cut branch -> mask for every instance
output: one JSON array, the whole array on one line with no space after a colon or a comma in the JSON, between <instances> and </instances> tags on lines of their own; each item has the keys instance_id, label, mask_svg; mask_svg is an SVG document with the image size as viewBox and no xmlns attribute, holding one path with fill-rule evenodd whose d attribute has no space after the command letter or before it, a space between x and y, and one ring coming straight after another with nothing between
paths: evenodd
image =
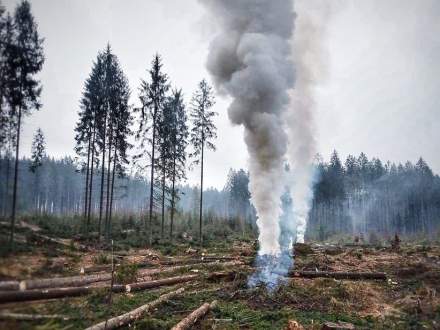
<instances>
[{"instance_id":1,"label":"cut branch","mask_svg":"<svg viewBox=\"0 0 440 330\"><path fill-rule=\"evenodd\" d=\"M181 294L184 292L184 287L177 290L163 295L162 295L157 299L149 303L139 307L131 311L126 313L102 322L98 324L91 326L85 330L94 330L115 329L122 326L127 325L142 317L144 313L146 313L160 304L167 301L172 298Z\"/></svg>"},{"instance_id":2,"label":"cut branch","mask_svg":"<svg viewBox=\"0 0 440 330\"><path fill-rule=\"evenodd\" d=\"M196 323L201 319L211 310L217 305L217 301L214 300L212 303L205 303L195 310L193 312L183 319L176 325L171 329L173 330L184 330L191 329L195 323Z\"/></svg>"}]
</instances>

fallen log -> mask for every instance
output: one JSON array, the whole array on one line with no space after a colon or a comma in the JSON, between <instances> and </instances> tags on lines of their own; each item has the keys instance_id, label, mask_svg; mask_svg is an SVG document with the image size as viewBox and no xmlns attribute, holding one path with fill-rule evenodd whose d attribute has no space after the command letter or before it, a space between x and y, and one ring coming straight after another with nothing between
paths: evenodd
<instances>
[{"instance_id":1,"label":"fallen log","mask_svg":"<svg viewBox=\"0 0 440 330\"><path fill-rule=\"evenodd\" d=\"M199 275L188 275L184 276L180 276L168 278L157 280L141 282L129 284L125 286L125 288L126 292L130 292L143 290L147 289L166 285L170 285L187 282L194 280L200 277Z\"/></svg>"},{"instance_id":2,"label":"fallen log","mask_svg":"<svg viewBox=\"0 0 440 330\"><path fill-rule=\"evenodd\" d=\"M86 295L96 290L104 288L110 288L109 283L104 286L97 287L90 286L63 288L43 289L38 290L8 291L0 292L0 304L4 303L26 301L52 299L57 298L72 297ZM201 274L179 276L157 280L134 283L126 285L113 285L112 292L116 293L137 291L154 288L162 286L188 282L198 279L203 279L203 275ZM206 278L209 279L227 277L231 276L235 272L213 272L215 273L208 274Z\"/></svg>"},{"instance_id":3,"label":"fallen log","mask_svg":"<svg viewBox=\"0 0 440 330\"><path fill-rule=\"evenodd\" d=\"M0 319L4 319L21 320L25 321L29 320L30 321L46 319L60 319L66 321L71 319L68 316L55 314L53 315L30 314L4 312L0 312Z\"/></svg>"},{"instance_id":4,"label":"fallen log","mask_svg":"<svg viewBox=\"0 0 440 330\"><path fill-rule=\"evenodd\" d=\"M178 324L174 326L171 330L184 330L191 329L195 323L201 319L211 310L217 305L217 301L215 299L213 302L209 303L205 303L195 310L190 314L179 322Z\"/></svg>"},{"instance_id":5,"label":"fallen log","mask_svg":"<svg viewBox=\"0 0 440 330\"><path fill-rule=\"evenodd\" d=\"M1 281L0 284L0 291L5 291L18 290L19 288L19 282L17 281Z\"/></svg>"},{"instance_id":6,"label":"fallen log","mask_svg":"<svg viewBox=\"0 0 440 330\"><path fill-rule=\"evenodd\" d=\"M96 287L83 286L85 287L58 288L52 289L34 290L16 291L0 292L0 304L3 303L38 300L41 300L58 298L71 297L86 295L97 289ZM121 292L125 291L125 285L114 285L113 292Z\"/></svg>"},{"instance_id":7,"label":"fallen log","mask_svg":"<svg viewBox=\"0 0 440 330\"><path fill-rule=\"evenodd\" d=\"M340 279L363 280L369 280L367 279L376 280L386 280L387 278L386 273L380 272L338 272L316 271L296 271L289 273L290 278L291 277L314 278L329 278Z\"/></svg>"},{"instance_id":8,"label":"fallen log","mask_svg":"<svg viewBox=\"0 0 440 330\"><path fill-rule=\"evenodd\" d=\"M92 283L110 281L111 279L111 273L103 273L101 274L96 274L53 278L24 280L20 282L15 287L12 283L7 285L5 283L5 287L11 287L7 290L22 290L20 291L38 289L85 286ZM162 274L173 272L193 266L201 265L208 267L219 265L220 264L215 262L209 263L200 263L190 265L184 265L164 268L144 269L138 270L137 276L141 278L147 276ZM240 265L242 262L227 262L220 265L225 266L233 266ZM0 284L0 291L2 291L1 286L1 281ZM6 289L2 290L6 292Z\"/></svg>"},{"instance_id":9,"label":"fallen log","mask_svg":"<svg viewBox=\"0 0 440 330\"><path fill-rule=\"evenodd\" d=\"M38 279L30 280L24 280L19 283L19 289L22 291L27 290L38 289L51 288L74 287L83 286L91 283L111 280L111 273L105 273L103 274L97 274L82 276L61 277L57 278Z\"/></svg>"},{"instance_id":10,"label":"fallen log","mask_svg":"<svg viewBox=\"0 0 440 330\"><path fill-rule=\"evenodd\" d=\"M143 314L146 313L160 304L169 300L170 299L183 293L185 289L183 288L178 289L178 290L162 295L157 299L149 303L139 307L131 311L113 318L107 320L92 326L85 330L101 330L108 329L106 330L114 329L127 325L136 320L142 317Z\"/></svg>"},{"instance_id":11,"label":"fallen log","mask_svg":"<svg viewBox=\"0 0 440 330\"><path fill-rule=\"evenodd\" d=\"M10 291L0 292L0 304L4 303L24 301L41 300L59 298L80 296L89 294L97 289L110 288L110 285L98 287L86 286L82 287L60 288L38 290ZM181 276L168 278L158 280L141 282L124 285L113 285L112 292L116 293L138 291L168 285L170 285L187 282L194 280L200 277L200 275L189 275L185 276Z\"/></svg>"}]
</instances>

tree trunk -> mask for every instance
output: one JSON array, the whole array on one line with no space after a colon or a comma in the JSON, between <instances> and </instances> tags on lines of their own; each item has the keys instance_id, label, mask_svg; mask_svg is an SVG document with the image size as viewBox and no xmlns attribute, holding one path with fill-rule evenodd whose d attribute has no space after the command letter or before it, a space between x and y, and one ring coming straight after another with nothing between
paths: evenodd
<instances>
[{"instance_id":1,"label":"tree trunk","mask_svg":"<svg viewBox=\"0 0 440 330\"><path fill-rule=\"evenodd\" d=\"M141 282L126 285L125 288L126 288L126 292L130 292L143 290L162 286L166 285L170 285L192 281L200 277L200 275L196 274L194 275L186 275L167 278L156 280Z\"/></svg>"},{"instance_id":2,"label":"tree trunk","mask_svg":"<svg viewBox=\"0 0 440 330\"><path fill-rule=\"evenodd\" d=\"M0 291L14 291L19 289L19 282L17 281L3 281L1 282L0 283Z\"/></svg>"},{"instance_id":3,"label":"tree trunk","mask_svg":"<svg viewBox=\"0 0 440 330\"><path fill-rule=\"evenodd\" d=\"M88 294L103 287L103 286L98 287L90 286L81 286L83 287L59 288L35 290L13 291L0 292L0 303L6 303L13 302L59 298L79 296ZM199 274L179 276L157 280L141 282L125 285L114 285L111 291L117 293L122 292L130 292L137 291L164 286L193 281L203 277ZM208 274L207 280L232 276L235 272L216 272ZM105 287L110 288L107 284Z\"/></svg>"},{"instance_id":4,"label":"tree trunk","mask_svg":"<svg viewBox=\"0 0 440 330\"><path fill-rule=\"evenodd\" d=\"M67 316L55 314L51 315L34 314L12 313L6 311L2 311L4 312L0 312L0 319L7 320L15 320L32 321L41 320L60 319L66 321L71 319Z\"/></svg>"},{"instance_id":5,"label":"tree trunk","mask_svg":"<svg viewBox=\"0 0 440 330\"><path fill-rule=\"evenodd\" d=\"M88 204L88 200L89 176L90 160L90 156L91 140L92 140L91 133L91 127L89 128L88 141L87 157L86 174L86 181L85 190L84 209L84 214L85 230L87 230L87 213L88 207L87 209Z\"/></svg>"},{"instance_id":6,"label":"tree trunk","mask_svg":"<svg viewBox=\"0 0 440 330\"><path fill-rule=\"evenodd\" d=\"M108 240L110 235L109 234L109 207L110 183L111 163L111 156L113 135L113 131L111 129L110 133L109 144L108 146L109 150L108 154L107 183L106 202L105 223L105 231L106 239Z\"/></svg>"},{"instance_id":7,"label":"tree trunk","mask_svg":"<svg viewBox=\"0 0 440 330\"><path fill-rule=\"evenodd\" d=\"M151 162L151 166L150 187L150 194L149 215L149 229L148 240L150 247L152 244L152 232L153 234L152 225L153 201L154 196L153 195L154 176L155 158L155 150L156 128L156 124L157 106L155 106L153 117L153 136L152 143Z\"/></svg>"},{"instance_id":8,"label":"tree trunk","mask_svg":"<svg viewBox=\"0 0 440 330\"><path fill-rule=\"evenodd\" d=\"M9 196L10 178L10 150L8 150L7 155L6 176L6 183L4 201L4 213L6 217L7 211L7 206L9 203ZM9 146L8 149L10 148Z\"/></svg>"},{"instance_id":9,"label":"tree trunk","mask_svg":"<svg viewBox=\"0 0 440 330\"><path fill-rule=\"evenodd\" d=\"M92 194L93 184L94 169L95 149L96 129L96 125L95 125L93 130L92 149L91 161L90 176L89 192L88 199L89 197L88 206L88 211L86 229L86 235L88 235L91 217Z\"/></svg>"},{"instance_id":10,"label":"tree trunk","mask_svg":"<svg viewBox=\"0 0 440 330\"><path fill-rule=\"evenodd\" d=\"M113 158L113 168L111 186L111 195L110 199L109 216L109 230L110 236L111 238L112 228L112 212L113 208L114 190L115 175L116 167L116 159L117 155L116 151L116 146L115 146Z\"/></svg>"},{"instance_id":11,"label":"tree trunk","mask_svg":"<svg viewBox=\"0 0 440 330\"><path fill-rule=\"evenodd\" d=\"M314 278L318 278L322 277L327 278L341 279L362 280L366 280L370 279L375 280L386 280L387 278L386 273L378 272L329 272L317 271L319 272L311 271L294 271L288 274L291 277Z\"/></svg>"},{"instance_id":12,"label":"tree trunk","mask_svg":"<svg viewBox=\"0 0 440 330\"><path fill-rule=\"evenodd\" d=\"M107 127L106 129L107 121L107 115L106 113L104 120L103 132L102 149L102 153L101 174L101 179L100 196L99 211L98 232L99 233L98 238L99 242L101 239L101 232L102 218L103 210L104 192L104 188L105 168L105 164L106 142L106 133Z\"/></svg>"},{"instance_id":13,"label":"tree trunk","mask_svg":"<svg viewBox=\"0 0 440 330\"><path fill-rule=\"evenodd\" d=\"M87 330L102 330L106 329L109 330L118 328L131 323L142 317L146 313L155 308L162 303L167 301L176 296L181 295L184 291L184 287L177 290L163 295L149 303L139 307L131 311L126 313L102 322L86 329Z\"/></svg>"},{"instance_id":14,"label":"tree trunk","mask_svg":"<svg viewBox=\"0 0 440 330\"><path fill-rule=\"evenodd\" d=\"M162 157L162 198L161 203L162 201L161 210L161 239L165 238L164 237L164 229L165 211L165 186L166 180L165 182L166 176L165 161L165 157Z\"/></svg>"},{"instance_id":15,"label":"tree trunk","mask_svg":"<svg viewBox=\"0 0 440 330\"><path fill-rule=\"evenodd\" d=\"M18 115L17 134L15 163L14 176L13 197L12 212L11 219L10 240L9 245L10 243L10 248L12 251L13 247L13 242L15 227L16 208L17 202L17 191L18 177L19 155L20 134L21 126L21 121L22 111L21 106L19 106L18 111Z\"/></svg>"},{"instance_id":16,"label":"tree trunk","mask_svg":"<svg viewBox=\"0 0 440 330\"><path fill-rule=\"evenodd\" d=\"M173 240L173 227L174 221L175 201L175 187L176 167L176 157L174 154L173 161L173 169L172 184L171 201L171 205L170 224L170 237L171 243Z\"/></svg>"},{"instance_id":17,"label":"tree trunk","mask_svg":"<svg viewBox=\"0 0 440 330\"><path fill-rule=\"evenodd\" d=\"M203 175L204 155L204 137L202 137L201 159L201 187L200 196L199 215L199 238L200 246L203 246L203 238L202 225L203 205Z\"/></svg>"},{"instance_id":18,"label":"tree trunk","mask_svg":"<svg viewBox=\"0 0 440 330\"><path fill-rule=\"evenodd\" d=\"M83 286L85 287L59 288L53 289L31 290L22 291L0 292L0 303L18 302L23 301L41 300L59 298L80 296L89 294L95 290L100 289L98 287ZM122 285L116 285L112 288L114 292L124 292L126 286Z\"/></svg>"},{"instance_id":19,"label":"tree trunk","mask_svg":"<svg viewBox=\"0 0 440 330\"><path fill-rule=\"evenodd\" d=\"M217 305L217 301L215 299L213 302L209 303L205 303L182 320L170 330L185 330L192 329L195 324L201 319L211 310Z\"/></svg>"},{"instance_id":20,"label":"tree trunk","mask_svg":"<svg viewBox=\"0 0 440 330\"><path fill-rule=\"evenodd\" d=\"M55 278L41 279L28 280L24 280L20 282L19 287L21 291L28 290L38 289L57 288L68 287L85 286L85 285L97 282L108 281L111 279L111 273L105 273L103 274L95 274L83 276L75 276Z\"/></svg>"}]
</instances>

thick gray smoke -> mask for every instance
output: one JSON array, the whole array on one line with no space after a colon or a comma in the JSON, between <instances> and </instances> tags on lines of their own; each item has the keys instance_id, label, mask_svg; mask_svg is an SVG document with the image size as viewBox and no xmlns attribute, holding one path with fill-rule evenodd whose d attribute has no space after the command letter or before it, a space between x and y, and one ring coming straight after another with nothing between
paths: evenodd
<instances>
[{"instance_id":1,"label":"thick gray smoke","mask_svg":"<svg viewBox=\"0 0 440 330\"><path fill-rule=\"evenodd\" d=\"M294 25L293 4L291 0L205 0L200 2L205 5L218 27L219 33L211 43L207 65L218 90L232 96L233 100L228 110L229 118L234 123L245 127L245 140L249 155L250 189L253 203L257 210L259 231L260 255L276 255L280 252L279 241L280 231L278 221L281 214L280 198L284 190L283 162L287 149L287 138L283 121L283 112L289 104L289 90L293 88L294 80L294 67L291 58L291 41Z\"/></svg>"}]
</instances>

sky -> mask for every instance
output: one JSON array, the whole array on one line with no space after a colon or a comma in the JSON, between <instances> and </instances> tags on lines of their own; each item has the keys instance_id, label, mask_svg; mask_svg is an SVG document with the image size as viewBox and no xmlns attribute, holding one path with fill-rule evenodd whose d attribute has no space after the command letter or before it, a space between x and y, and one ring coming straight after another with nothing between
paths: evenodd
<instances>
[{"instance_id":1,"label":"sky","mask_svg":"<svg viewBox=\"0 0 440 330\"><path fill-rule=\"evenodd\" d=\"M315 125L318 150L326 160L335 148L343 159L349 154L364 152L369 156L397 162L416 161L421 156L428 161L436 173L440 173L440 154L437 149L440 138L440 16L440 2L436 0L334 0L329 11L323 15L322 48L325 65L317 79L314 91L316 106ZM21 149L24 155L29 155L32 137L37 128L41 127L46 137L48 153L56 157L74 154L74 131L82 89L96 55L109 41L129 80L132 92L131 103L135 106L139 104L137 96L141 78L147 78L146 72L155 53L163 56L164 68L174 87L182 88L188 103L201 78L210 78L205 66L209 44L215 29L205 15L204 9L197 0L30 0L40 35L45 38L44 46L46 59L40 78L43 86L42 109L25 119ZM241 127L233 126L227 117L228 98L217 94L214 108L219 114L215 119L218 129L217 152L207 152L205 162L205 185L223 188L229 168L247 168L247 154ZM297 17L307 14L311 0L297 0ZM196 167L189 175L189 184L197 184L200 175ZM2 0L8 10L13 10L18 0Z\"/></svg>"}]
</instances>

